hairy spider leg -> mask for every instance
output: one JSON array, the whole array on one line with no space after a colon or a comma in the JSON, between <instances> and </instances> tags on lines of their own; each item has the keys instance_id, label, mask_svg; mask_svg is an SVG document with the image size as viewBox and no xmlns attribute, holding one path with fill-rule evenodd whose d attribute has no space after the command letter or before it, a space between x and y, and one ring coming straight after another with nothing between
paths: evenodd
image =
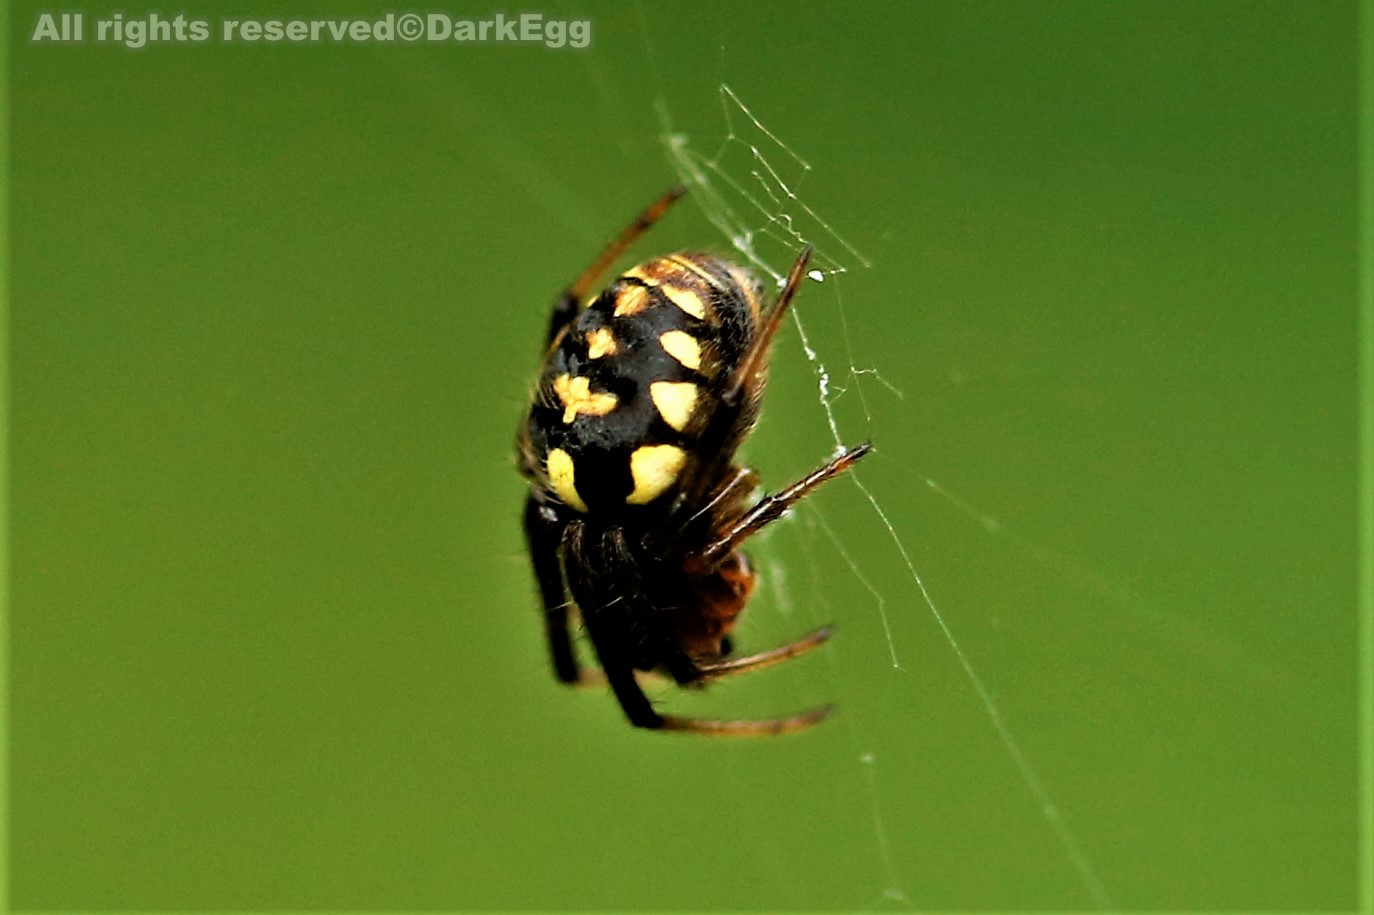
<instances>
[{"instance_id":1,"label":"hairy spider leg","mask_svg":"<svg viewBox=\"0 0 1374 915\"><path fill-rule=\"evenodd\" d=\"M780 517L789 508L821 484L836 477L874 449L869 441L855 447L846 449L826 464L777 493L766 496L747 511L721 536L703 551L703 561L707 568L724 558L744 541Z\"/></svg>"},{"instance_id":2,"label":"hairy spider leg","mask_svg":"<svg viewBox=\"0 0 1374 915\"><path fill-rule=\"evenodd\" d=\"M702 677L708 679L718 679L764 668L802 655L825 643L833 633L829 626L817 629L794 641L775 648L744 657L698 665Z\"/></svg>"}]
</instances>

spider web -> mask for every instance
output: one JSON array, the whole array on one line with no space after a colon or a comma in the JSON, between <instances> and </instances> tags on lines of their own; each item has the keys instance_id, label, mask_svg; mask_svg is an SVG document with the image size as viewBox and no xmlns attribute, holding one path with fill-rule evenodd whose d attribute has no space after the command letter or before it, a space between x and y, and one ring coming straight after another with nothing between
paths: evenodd
<instances>
[{"instance_id":1,"label":"spider web","mask_svg":"<svg viewBox=\"0 0 1374 915\"><path fill-rule=\"evenodd\" d=\"M834 448L859 442L873 429L879 452L758 538L768 543L752 554L761 572L759 593L745 620L751 626L773 614L842 622L842 637L802 667L831 679L817 698L833 698L840 680L880 678L895 698L936 682L926 665L934 658L970 687L956 714L968 707L971 726L991 725L990 760L1030 814L1020 825L1046 860L1044 873L1104 910L1128 892L1129 869L1104 884L1126 840L1113 847L1089 840L1095 831L1161 833L1152 825L1061 813L1079 799L1041 724L1065 717L1060 693L1038 692L1039 709L1028 710L1010 694L989 633L999 629L994 606L976 602L977 622L959 617L961 581L936 571L931 532L1020 565L1018 582L1069 600L1084 598L1081 621L1102 627L1084 632L1080 642L1145 635L1167 673L1189 673L1189 688L1256 685L1254 706L1284 704L1295 723L1310 726L1310 710L1330 700L1260 642L1247 642L1167 592L1065 545L1060 552L1037 526L979 504L988 497L928 474L902 464L909 455L883 454L884 427L902 395L869 364L860 335L872 313L861 287L902 265L870 261L857 212L826 203L827 189L859 178L823 155L792 144L810 124L786 120L747 90L722 38L717 62L704 44L674 42L638 3L606 30L607 53L582 55L585 105L568 121L598 144L602 161L616 153L632 169L650 161L653 175L625 193L616 212L627 212L663 187L661 161L692 189L656 237L662 240L694 207L716 237L691 236L690 244L734 252L734 259L778 283L804 243L816 246L811 272L791 316L796 329L779 342L774 386L749 457L771 460L765 444L776 430L781 390L796 390L808 370L812 381L802 422L824 427ZM466 147L525 193L524 201L589 249L605 241L612 210L588 206L583 168L537 149L561 149L544 126L528 129L478 92L456 93L437 74L393 53L385 58L416 84L430 87L449 133L462 133ZM901 805L910 758L883 741L894 733L863 719L871 710L841 694L841 713L825 728L848 737L852 748L836 785L861 832L853 840L871 849L873 905L894 907L937 897L918 887L907 859L918 816ZM1067 637L1032 652L1016 649L1018 659L1064 667L1073 659L1097 659L1095 643L1080 648ZM1134 783L1104 776L1110 745L1089 740L1084 747L1098 754L1078 767L1108 799L1108 786ZM920 499L945 511L945 527L909 524L909 509ZM1110 712L1090 697L1073 709L1085 727ZM1187 795L1159 795L1174 806L1160 816L1188 823ZM884 548L861 552L848 537L877 530ZM1197 726L1191 758L1222 745L1206 740ZM947 388L956 389L968 380L952 361ZM883 635L855 640L851 620ZM831 602L828 593L848 586L855 599ZM1191 781L1196 798L1213 787L1200 781L1217 766ZM896 490L885 487L887 469L904 475ZM846 314L854 318L859 358L847 332ZM769 469L765 477L774 485L794 476ZM987 385L1002 385L1006 377L984 368ZM785 893L789 876L780 865L774 881ZM747 850L760 859L771 854L761 841ZM1144 690L1113 697L1121 707ZM693 696L672 693L670 701L691 704ZM973 568L987 570L986 556L972 558ZM844 651L866 651L857 666Z\"/></svg>"},{"instance_id":2,"label":"spider web","mask_svg":"<svg viewBox=\"0 0 1374 915\"><path fill-rule=\"evenodd\" d=\"M818 297L814 286L804 291L790 313L803 353L814 375L817 399L837 453L846 448L836 401L853 391L866 426L874 420L864 388L866 378L878 383L892 398L903 396L874 369L857 366L850 346L841 278L853 270L871 268L873 263L801 196L813 166L768 126L727 83L718 86L723 135L706 143L676 129L662 94L656 102L665 153L702 213L743 260L781 287L796 252L807 244L815 248L808 277L827 291ZM1080 884L1098 908L1112 909L1111 897L1072 825L1066 820L1023 745L1009 725L983 676L933 597L902 534L858 468L845 475L850 484L858 490L899 557L919 606L924 606L973 689L1000 742ZM909 902L894 862L881 793L882 767L852 723L850 731L869 801L875 843L886 879L878 902ZM816 533L840 558L869 597L882 626L890 664L895 671L905 671L892 624L892 604L870 578L813 501L803 501L800 512L804 529ZM835 373L808 331L807 315L814 306L835 308L843 344L842 369ZM995 536L1009 534L996 518L974 507L935 480L921 476L921 484ZM774 560L764 566L776 605L786 614L795 606L784 563Z\"/></svg>"}]
</instances>

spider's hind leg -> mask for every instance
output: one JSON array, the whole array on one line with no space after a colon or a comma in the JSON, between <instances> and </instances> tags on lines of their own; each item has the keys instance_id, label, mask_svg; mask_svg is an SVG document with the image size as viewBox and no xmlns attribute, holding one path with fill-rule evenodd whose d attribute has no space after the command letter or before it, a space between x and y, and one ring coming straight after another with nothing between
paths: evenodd
<instances>
[{"instance_id":1,"label":"spider's hind leg","mask_svg":"<svg viewBox=\"0 0 1374 915\"><path fill-rule=\"evenodd\" d=\"M633 673L627 667L612 665L606 668L607 679L631 724L645 729L698 734L710 736L767 736L791 733L808 728L824 720L834 709L830 705L775 719L753 720L719 720L690 718L660 714L655 710L636 681Z\"/></svg>"},{"instance_id":2,"label":"spider's hind leg","mask_svg":"<svg viewBox=\"0 0 1374 915\"><path fill-rule=\"evenodd\" d=\"M703 680L713 680L765 668L805 654L825 643L832 636L832 630L828 627L821 627L794 641L775 648L739 658L727 659L698 666Z\"/></svg>"}]
</instances>

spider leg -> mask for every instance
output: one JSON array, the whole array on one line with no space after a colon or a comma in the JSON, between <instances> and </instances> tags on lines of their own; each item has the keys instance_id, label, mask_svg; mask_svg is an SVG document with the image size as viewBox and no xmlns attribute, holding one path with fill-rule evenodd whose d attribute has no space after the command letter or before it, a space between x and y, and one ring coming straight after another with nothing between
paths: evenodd
<instances>
[{"instance_id":1,"label":"spider leg","mask_svg":"<svg viewBox=\"0 0 1374 915\"><path fill-rule=\"evenodd\" d=\"M764 318L746 353L741 360L732 383L726 389L721 398L724 403L733 406L741 403L741 394L755 388L766 365L773 340L806 274L806 268L813 251L813 247L807 244L800 252L789 273L784 286L776 302Z\"/></svg>"},{"instance_id":2,"label":"spider leg","mask_svg":"<svg viewBox=\"0 0 1374 915\"><path fill-rule=\"evenodd\" d=\"M833 634L829 627L822 627L792 642L769 650L738 658L699 665L702 677L706 679L716 679L765 668L802 655L825 643Z\"/></svg>"},{"instance_id":3,"label":"spider leg","mask_svg":"<svg viewBox=\"0 0 1374 915\"><path fill-rule=\"evenodd\" d=\"M598 256L556 299L552 309L545 346L551 345L557 336L578 312L580 302L593 288L607 269L675 203L687 190L683 184L672 188L637 216Z\"/></svg>"},{"instance_id":4,"label":"spider leg","mask_svg":"<svg viewBox=\"0 0 1374 915\"><path fill-rule=\"evenodd\" d=\"M556 677L565 684L575 684L581 682L583 674L579 667L574 653L569 625L569 599L565 591L558 552L562 529L552 508L541 503L532 495L527 499L524 517L524 528L535 577L539 588L544 609L548 648Z\"/></svg>"},{"instance_id":5,"label":"spider leg","mask_svg":"<svg viewBox=\"0 0 1374 915\"><path fill-rule=\"evenodd\" d=\"M608 682L632 725L647 729L700 734L714 736L760 736L779 735L799 731L819 723L833 711L833 706L825 706L777 719L757 720L721 720L699 719L660 715L651 705L631 670L623 664L603 665Z\"/></svg>"},{"instance_id":6,"label":"spider leg","mask_svg":"<svg viewBox=\"0 0 1374 915\"><path fill-rule=\"evenodd\" d=\"M630 666L602 655L601 660L605 677L622 709L632 725L643 728L656 729L663 727L664 718L656 712L640 687Z\"/></svg>"},{"instance_id":7,"label":"spider leg","mask_svg":"<svg viewBox=\"0 0 1374 915\"><path fill-rule=\"evenodd\" d=\"M785 284L773 306L767 311L719 397L717 405L698 444L698 453L705 455L720 455L712 461L709 457L698 472L703 481L716 479L723 472L743 436L747 434L752 418L740 421L757 413L759 399L766 381L768 359L774 339L804 279L813 248L808 245L801 250L789 271ZM696 492L692 495L699 500L705 497L706 493Z\"/></svg>"},{"instance_id":8,"label":"spider leg","mask_svg":"<svg viewBox=\"0 0 1374 915\"><path fill-rule=\"evenodd\" d=\"M694 513L682 526L685 528L703 516L712 512L724 501L731 498L744 499L758 484L758 475L749 467L740 467L734 469L728 481L718 489L708 502Z\"/></svg>"},{"instance_id":9,"label":"spider leg","mask_svg":"<svg viewBox=\"0 0 1374 915\"><path fill-rule=\"evenodd\" d=\"M839 475L860 459L872 451L872 443L864 443L858 446L844 450L829 462L776 494L766 496L747 511L727 530L704 550L702 555L704 563L709 566L724 558L741 543L781 516L786 510L821 484Z\"/></svg>"},{"instance_id":10,"label":"spider leg","mask_svg":"<svg viewBox=\"0 0 1374 915\"><path fill-rule=\"evenodd\" d=\"M821 722L833 712L834 705L827 705L782 718L762 720L721 720L682 718L673 716L662 716L659 727L664 730L700 734L710 736L771 736L792 733L811 727Z\"/></svg>"},{"instance_id":11,"label":"spider leg","mask_svg":"<svg viewBox=\"0 0 1374 915\"><path fill-rule=\"evenodd\" d=\"M722 661L697 665L697 679L678 685L691 686L700 686L711 680L720 679L765 668L802 655L825 643L833 634L829 627L823 627L787 644L751 655ZM610 683L604 672L598 668L588 667L580 670L574 686L590 688L605 687ZM638 682L669 683L674 682L671 676L661 671L637 671L634 676Z\"/></svg>"}]
</instances>

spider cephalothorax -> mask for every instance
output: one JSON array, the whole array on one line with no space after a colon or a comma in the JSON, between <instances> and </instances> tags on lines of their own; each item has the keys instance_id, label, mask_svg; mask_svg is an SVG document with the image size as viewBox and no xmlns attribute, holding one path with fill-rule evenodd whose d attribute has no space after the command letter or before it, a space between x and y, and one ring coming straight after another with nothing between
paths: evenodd
<instances>
[{"instance_id":1,"label":"spider cephalothorax","mask_svg":"<svg viewBox=\"0 0 1374 915\"><path fill-rule=\"evenodd\" d=\"M671 190L633 222L554 303L547 349L530 407L518 435L518 460L531 485L523 521L545 612L550 649L557 676L567 684L599 681L576 662L569 629L571 610L579 612L608 682L632 724L642 727L724 734L785 733L817 723L830 707L769 721L711 721L660 715L635 680L635 671L661 671L686 686L800 655L829 638L825 628L771 651L731 660L729 635L753 588L755 575L739 546L816 486L843 471L871 450L868 444L847 450L787 489L749 503L758 481L752 471L734 464L735 451L754 425L766 381L768 353L777 328L805 274L811 249L802 249L777 300L765 309L760 285L738 265L703 253L679 253L653 259L620 275L593 300L582 304L601 275L683 192Z\"/></svg>"}]
</instances>

